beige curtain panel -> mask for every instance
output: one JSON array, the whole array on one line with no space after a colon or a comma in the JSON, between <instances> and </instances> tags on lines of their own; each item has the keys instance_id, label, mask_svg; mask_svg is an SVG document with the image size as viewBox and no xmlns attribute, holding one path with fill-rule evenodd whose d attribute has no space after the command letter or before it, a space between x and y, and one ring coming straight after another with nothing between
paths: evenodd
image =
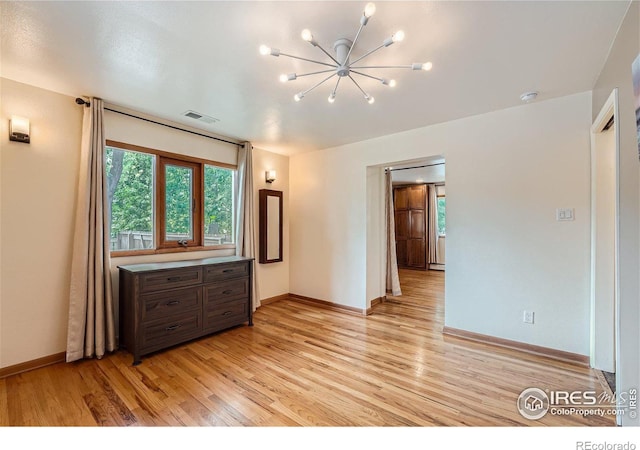
<instances>
[{"instance_id":1,"label":"beige curtain panel","mask_svg":"<svg viewBox=\"0 0 640 450\"><path fill-rule=\"evenodd\" d=\"M437 219L437 189L436 185L430 184L428 186L428 242L429 264L439 264L438 238Z\"/></svg>"},{"instance_id":2,"label":"beige curtain panel","mask_svg":"<svg viewBox=\"0 0 640 450\"><path fill-rule=\"evenodd\" d=\"M69 312L66 359L69 362L88 357L102 358L105 352L116 350L115 319L110 271L109 238L109 225L105 198L104 151L105 143L103 121L103 103L101 99L90 98L90 106L84 108L80 165L71 271Z\"/></svg>"},{"instance_id":3,"label":"beige curtain panel","mask_svg":"<svg viewBox=\"0 0 640 450\"><path fill-rule=\"evenodd\" d=\"M387 249L386 291L391 292L393 296L398 296L402 295L398 273L396 247L395 224L395 212L393 194L392 179L390 170L385 170L385 207L387 238Z\"/></svg>"},{"instance_id":4,"label":"beige curtain panel","mask_svg":"<svg viewBox=\"0 0 640 450\"><path fill-rule=\"evenodd\" d=\"M245 257L256 258L257 254L255 232L255 213L254 200L255 194L253 180L253 148L250 142L246 142L239 148L237 170L238 178L238 196L236 230L236 255ZM254 258L253 265L253 277L252 288L253 310L260 306L260 296L259 298L256 264Z\"/></svg>"}]
</instances>

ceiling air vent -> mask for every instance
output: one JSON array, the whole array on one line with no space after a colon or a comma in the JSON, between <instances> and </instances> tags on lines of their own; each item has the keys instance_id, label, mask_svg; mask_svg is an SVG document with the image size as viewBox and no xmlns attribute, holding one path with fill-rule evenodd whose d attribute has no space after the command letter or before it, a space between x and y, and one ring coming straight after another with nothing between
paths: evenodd
<instances>
[{"instance_id":1,"label":"ceiling air vent","mask_svg":"<svg viewBox=\"0 0 640 450\"><path fill-rule=\"evenodd\" d=\"M204 115L194 111L190 110L184 112L183 115L190 118L209 124L219 122L219 119L214 118L210 116Z\"/></svg>"}]
</instances>

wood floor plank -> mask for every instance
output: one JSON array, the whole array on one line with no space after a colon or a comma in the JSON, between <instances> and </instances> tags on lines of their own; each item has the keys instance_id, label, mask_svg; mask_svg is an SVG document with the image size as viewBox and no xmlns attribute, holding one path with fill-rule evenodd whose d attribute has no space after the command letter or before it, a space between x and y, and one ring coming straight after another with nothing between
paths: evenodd
<instances>
[{"instance_id":1,"label":"wood floor plank","mask_svg":"<svg viewBox=\"0 0 640 450\"><path fill-rule=\"evenodd\" d=\"M548 416L534 422L524 418L517 411L516 400L524 388L605 390L595 372L579 365L444 335L444 272L400 270L403 296L389 297L365 317L325 308L312 303L282 299L259 308L254 315L254 327L241 326L145 357L141 365L131 366L131 355L122 350L101 359L57 364L0 380L0 426L35 426L288 426L614 426L612 417Z\"/></svg>"}]
</instances>

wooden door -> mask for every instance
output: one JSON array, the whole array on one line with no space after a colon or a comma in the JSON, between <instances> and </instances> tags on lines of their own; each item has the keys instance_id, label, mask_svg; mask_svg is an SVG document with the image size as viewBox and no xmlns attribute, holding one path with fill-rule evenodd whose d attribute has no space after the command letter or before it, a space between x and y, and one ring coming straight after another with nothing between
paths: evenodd
<instances>
[{"instance_id":1,"label":"wooden door","mask_svg":"<svg viewBox=\"0 0 640 450\"><path fill-rule=\"evenodd\" d=\"M407 256L407 240L409 236L410 227L409 212L408 210L396 210L394 216L395 216L396 238L396 253L398 266L406 267L408 265Z\"/></svg>"},{"instance_id":2,"label":"wooden door","mask_svg":"<svg viewBox=\"0 0 640 450\"><path fill-rule=\"evenodd\" d=\"M426 184L400 187L394 189L394 199L396 234L396 248L398 267L421 269L427 269L426 236Z\"/></svg>"}]
</instances>

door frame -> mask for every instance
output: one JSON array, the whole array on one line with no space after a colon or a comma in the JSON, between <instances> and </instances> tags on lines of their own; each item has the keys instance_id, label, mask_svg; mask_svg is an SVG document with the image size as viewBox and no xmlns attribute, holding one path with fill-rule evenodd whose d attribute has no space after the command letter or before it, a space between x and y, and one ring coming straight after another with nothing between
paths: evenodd
<instances>
[{"instance_id":1,"label":"door frame","mask_svg":"<svg viewBox=\"0 0 640 450\"><path fill-rule=\"evenodd\" d=\"M595 349L597 334L595 325L596 313L596 262L597 258L596 249L596 196L597 188L595 159L597 150L596 135L602 132L613 116L614 121L615 145L614 177L615 181L614 228L614 338L614 362L616 377L619 372L619 309L620 296L619 251L619 237L620 183L619 179L620 171L620 138L618 88L614 88L591 126L591 253L591 269L590 292L591 310L590 355L591 367L595 367Z\"/></svg>"}]
</instances>

